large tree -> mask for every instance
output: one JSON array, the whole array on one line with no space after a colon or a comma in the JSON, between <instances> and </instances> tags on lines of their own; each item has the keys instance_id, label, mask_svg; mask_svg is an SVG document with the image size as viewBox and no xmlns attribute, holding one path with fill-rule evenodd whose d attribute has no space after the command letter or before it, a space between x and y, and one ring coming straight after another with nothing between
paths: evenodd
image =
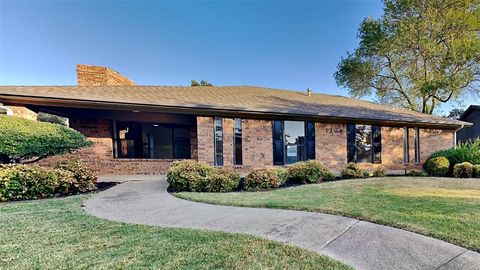
<instances>
[{"instance_id":1,"label":"large tree","mask_svg":"<svg viewBox=\"0 0 480 270\"><path fill-rule=\"evenodd\" d=\"M379 19L366 18L359 27L359 46L339 63L335 78L338 85L348 88L349 94L355 97L375 96L379 102L390 104L420 112L432 114L438 105L463 96L467 93L480 93L480 0L384 0L384 15Z\"/></svg>"}]
</instances>

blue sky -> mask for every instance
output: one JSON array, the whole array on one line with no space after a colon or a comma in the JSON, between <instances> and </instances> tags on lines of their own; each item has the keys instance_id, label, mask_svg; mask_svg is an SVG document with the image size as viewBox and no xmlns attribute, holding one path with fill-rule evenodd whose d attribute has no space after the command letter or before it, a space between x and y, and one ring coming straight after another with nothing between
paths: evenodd
<instances>
[{"instance_id":1,"label":"blue sky","mask_svg":"<svg viewBox=\"0 0 480 270\"><path fill-rule=\"evenodd\" d=\"M0 1L0 85L72 85L76 83L75 66L78 63L108 66L120 72L141 85L188 85L191 79L205 79L217 85L250 85L299 90L312 88L314 92L347 95L347 91L336 86L333 76L338 63L347 51L353 51L357 44L356 33L359 24L364 17L380 17L382 12L382 1L352 1L345 1L187 1L135 2L91 1L87 2L65 1L38 1L28 2Z\"/></svg>"}]
</instances>

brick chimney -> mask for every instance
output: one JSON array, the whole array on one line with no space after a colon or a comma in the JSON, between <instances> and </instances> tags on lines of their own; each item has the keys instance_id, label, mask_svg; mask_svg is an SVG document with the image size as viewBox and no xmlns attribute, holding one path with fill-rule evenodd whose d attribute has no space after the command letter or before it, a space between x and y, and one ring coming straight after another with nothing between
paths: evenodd
<instances>
[{"instance_id":1,"label":"brick chimney","mask_svg":"<svg viewBox=\"0 0 480 270\"><path fill-rule=\"evenodd\" d=\"M134 86L135 83L119 73L107 67L87 65L78 64L76 69L77 75L77 85L82 86Z\"/></svg>"}]
</instances>

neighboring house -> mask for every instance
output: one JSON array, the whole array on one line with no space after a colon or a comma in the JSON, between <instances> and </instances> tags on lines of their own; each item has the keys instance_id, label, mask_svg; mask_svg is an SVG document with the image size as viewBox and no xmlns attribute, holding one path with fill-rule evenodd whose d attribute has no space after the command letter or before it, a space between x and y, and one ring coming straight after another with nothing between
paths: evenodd
<instances>
[{"instance_id":1,"label":"neighboring house","mask_svg":"<svg viewBox=\"0 0 480 270\"><path fill-rule=\"evenodd\" d=\"M137 86L131 81L109 68L77 65L78 86L0 86L0 101L11 108L14 114L31 118L38 110L70 118L70 126L89 137L96 145L77 153L101 174L145 174L164 173L172 162L179 159L192 159L214 165L232 167L245 171L258 167L287 165L301 160L316 159L338 173L348 162L357 162L363 169L372 170L379 167L398 172L420 167L427 157L436 150L453 147L455 143L455 132L467 123L409 111L346 97L248 86L203 87L163 86Z\"/></svg>"},{"instance_id":2,"label":"neighboring house","mask_svg":"<svg viewBox=\"0 0 480 270\"><path fill-rule=\"evenodd\" d=\"M470 105L465 112L461 115L460 120L465 121L472 123L473 123L473 126L466 127L457 132L457 141L459 142L463 142L480 137L480 105Z\"/></svg>"}]
</instances>

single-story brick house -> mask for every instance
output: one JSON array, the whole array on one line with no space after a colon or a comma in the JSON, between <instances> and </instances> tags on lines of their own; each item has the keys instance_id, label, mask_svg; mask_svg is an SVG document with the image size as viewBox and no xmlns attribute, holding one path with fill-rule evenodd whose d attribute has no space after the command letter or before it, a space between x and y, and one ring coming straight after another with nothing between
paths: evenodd
<instances>
[{"instance_id":1,"label":"single-story brick house","mask_svg":"<svg viewBox=\"0 0 480 270\"><path fill-rule=\"evenodd\" d=\"M106 67L77 65L77 86L0 86L0 101L16 115L34 119L36 112L43 111L68 117L70 126L90 138L96 144L77 153L102 175L128 174L163 174L173 161L179 159L192 159L214 165L232 167L245 171L256 167L281 166L308 159L317 159L334 171L339 171L349 162L356 162L364 169L371 170L380 166L390 171L402 172L412 168L421 168L421 164L434 151L455 146L457 131L469 123L414 112L347 97L246 86L210 86L202 87L168 86L136 86L133 81Z\"/></svg>"}]
</instances>

